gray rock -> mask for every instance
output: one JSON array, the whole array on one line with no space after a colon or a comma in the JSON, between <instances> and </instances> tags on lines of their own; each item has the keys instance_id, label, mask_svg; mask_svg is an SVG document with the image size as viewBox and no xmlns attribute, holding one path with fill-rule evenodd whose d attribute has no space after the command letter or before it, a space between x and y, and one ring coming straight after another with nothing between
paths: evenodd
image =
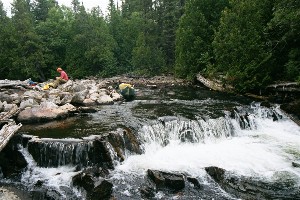
<instances>
[{"instance_id":1,"label":"gray rock","mask_svg":"<svg viewBox=\"0 0 300 200\"><path fill-rule=\"evenodd\" d=\"M52 102L42 102L40 106L27 109L24 110L20 112L18 116L18 120L21 122L42 122L49 121L60 118L64 118L67 117L70 112L74 112L76 109L73 105L69 104L66 104L62 106L58 106Z\"/></svg>"},{"instance_id":2,"label":"gray rock","mask_svg":"<svg viewBox=\"0 0 300 200\"><path fill-rule=\"evenodd\" d=\"M8 111L16 109L19 107L15 104L4 104L3 107L3 111L6 112L10 112Z\"/></svg>"},{"instance_id":3,"label":"gray rock","mask_svg":"<svg viewBox=\"0 0 300 200\"><path fill-rule=\"evenodd\" d=\"M28 99L24 101L23 100L20 104L20 107L18 107L22 110L23 110L28 107L30 108L35 107L39 105L34 99Z\"/></svg>"},{"instance_id":4,"label":"gray rock","mask_svg":"<svg viewBox=\"0 0 300 200\"><path fill-rule=\"evenodd\" d=\"M75 93L73 97L72 98L71 103L79 104L83 104L84 99L85 100L88 93L88 90L83 90L83 91Z\"/></svg>"},{"instance_id":5,"label":"gray rock","mask_svg":"<svg viewBox=\"0 0 300 200\"><path fill-rule=\"evenodd\" d=\"M2 101L0 101L0 112L4 111L3 110L4 104L3 105Z\"/></svg>"},{"instance_id":6,"label":"gray rock","mask_svg":"<svg viewBox=\"0 0 300 200\"><path fill-rule=\"evenodd\" d=\"M21 97L16 93L10 95L12 99L14 104L19 104L21 101Z\"/></svg>"},{"instance_id":7,"label":"gray rock","mask_svg":"<svg viewBox=\"0 0 300 200\"><path fill-rule=\"evenodd\" d=\"M23 100L25 96L25 98L32 98L39 102L41 101L45 94L38 91L33 90L30 90L26 91L23 95Z\"/></svg>"},{"instance_id":8,"label":"gray rock","mask_svg":"<svg viewBox=\"0 0 300 200\"><path fill-rule=\"evenodd\" d=\"M77 85L73 86L72 90L77 93L83 91L87 89L85 85L79 84L81 85Z\"/></svg>"},{"instance_id":9,"label":"gray rock","mask_svg":"<svg viewBox=\"0 0 300 200\"><path fill-rule=\"evenodd\" d=\"M83 105L86 106L93 106L97 104L96 102L91 99L86 99L83 101Z\"/></svg>"},{"instance_id":10,"label":"gray rock","mask_svg":"<svg viewBox=\"0 0 300 200\"><path fill-rule=\"evenodd\" d=\"M0 101L4 102L5 101L8 103L12 103L13 102L13 98L8 94L5 92L1 92L0 95Z\"/></svg>"},{"instance_id":11,"label":"gray rock","mask_svg":"<svg viewBox=\"0 0 300 200\"><path fill-rule=\"evenodd\" d=\"M112 98L108 95L102 95L102 97L101 95L97 101L98 104L101 105L110 105L114 104L114 102Z\"/></svg>"}]
</instances>

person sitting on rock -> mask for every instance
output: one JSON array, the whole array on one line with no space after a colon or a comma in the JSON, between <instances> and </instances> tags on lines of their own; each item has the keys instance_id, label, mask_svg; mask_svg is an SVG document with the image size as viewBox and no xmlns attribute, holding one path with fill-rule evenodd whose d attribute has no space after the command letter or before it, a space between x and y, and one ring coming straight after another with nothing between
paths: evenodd
<instances>
[{"instance_id":1,"label":"person sitting on rock","mask_svg":"<svg viewBox=\"0 0 300 200\"><path fill-rule=\"evenodd\" d=\"M58 85L66 83L69 79L67 74L66 72L61 69L63 68L58 67L57 69L57 73L58 72L60 73L60 77L56 77L56 79L53 84L53 88L57 88L58 86Z\"/></svg>"}]
</instances>

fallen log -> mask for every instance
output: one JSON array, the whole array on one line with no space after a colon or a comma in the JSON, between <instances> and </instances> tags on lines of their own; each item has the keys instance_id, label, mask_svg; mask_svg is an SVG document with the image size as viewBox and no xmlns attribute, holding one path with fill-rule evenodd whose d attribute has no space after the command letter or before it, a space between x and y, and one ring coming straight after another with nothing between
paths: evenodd
<instances>
[{"instance_id":1,"label":"fallen log","mask_svg":"<svg viewBox=\"0 0 300 200\"><path fill-rule=\"evenodd\" d=\"M273 84L266 87L267 90L282 92L300 92L300 84L299 84L296 82L285 82L287 83L283 83Z\"/></svg>"},{"instance_id":2,"label":"fallen log","mask_svg":"<svg viewBox=\"0 0 300 200\"><path fill-rule=\"evenodd\" d=\"M14 134L15 133L21 128L22 124L18 124L18 126L14 121L10 121L10 122L7 123L9 124L5 124L0 131L0 151L2 151L2 150L6 145L8 143L10 139Z\"/></svg>"},{"instance_id":3,"label":"fallen log","mask_svg":"<svg viewBox=\"0 0 300 200\"><path fill-rule=\"evenodd\" d=\"M205 86L211 89L216 91L227 92L233 92L234 88L230 85L223 83L220 82L216 80L211 80L202 76L199 72L196 77L198 81L202 83Z\"/></svg>"},{"instance_id":4,"label":"fallen log","mask_svg":"<svg viewBox=\"0 0 300 200\"><path fill-rule=\"evenodd\" d=\"M15 108L7 112L2 115L0 115L0 121L7 120L16 115L20 112L20 109L19 108Z\"/></svg>"},{"instance_id":5,"label":"fallen log","mask_svg":"<svg viewBox=\"0 0 300 200\"><path fill-rule=\"evenodd\" d=\"M18 108L14 108L16 109L13 109L8 112L7 112L0 116L0 127L2 127L0 131L0 151L4 148L9 141L12 136L21 128L22 124L20 122L17 126L14 120L10 118L18 114L20 110Z\"/></svg>"},{"instance_id":6,"label":"fallen log","mask_svg":"<svg viewBox=\"0 0 300 200\"><path fill-rule=\"evenodd\" d=\"M0 80L0 89L3 88L25 88L29 89L30 88L28 83L29 79L24 81L16 80Z\"/></svg>"}]
</instances>

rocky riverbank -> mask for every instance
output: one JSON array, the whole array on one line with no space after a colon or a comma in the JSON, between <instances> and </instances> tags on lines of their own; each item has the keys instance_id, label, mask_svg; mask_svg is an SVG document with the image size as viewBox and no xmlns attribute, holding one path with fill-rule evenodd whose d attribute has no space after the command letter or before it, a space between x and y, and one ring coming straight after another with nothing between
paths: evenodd
<instances>
[{"instance_id":1,"label":"rocky riverbank","mask_svg":"<svg viewBox=\"0 0 300 200\"><path fill-rule=\"evenodd\" d=\"M163 193L174 198L181 198L192 199L198 197L206 199L216 198L215 187L209 188L198 180L197 177L179 172L172 172L156 170L148 168L145 177L137 177L133 182L137 185L134 191L120 188L126 185L117 180L111 179L109 171L114 169L114 162L123 162L126 158L127 153L139 155L143 153L140 139L134 129L127 124L111 131L91 136L87 137L54 139L22 134L15 135L3 151L1 156L3 177L18 178L16 175L27 169L28 173L25 177L32 199L61 199L65 195L70 199L81 199L82 196L73 194L69 187L60 187L58 192L49 186L43 176L30 179L37 174L35 170L53 168L71 163L74 168L70 169L72 173L70 183L73 187L83 191L82 195L89 197L86 199L125 199L121 197L132 195L131 192L146 199L156 198L159 194ZM147 87L156 88L186 84L185 80L181 82L177 80L172 83L168 82L168 78L159 78L152 82L146 79L132 79L98 80L93 78L83 81L75 80L70 88L65 90L63 85L57 89L41 90L37 87L33 89L25 85L18 89L23 92L20 98L23 98L25 92L33 91L45 96L40 100L33 95L30 99L37 101L37 105L27 107L14 116L15 120L20 120L20 113L29 110L32 115L36 113L36 109L49 102L54 105L51 109L47 108L42 113L60 113L61 106L74 106L72 111L53 119L59 119L67 117L77 112L91 112L99 108L99 115L110 115L107 111L101 112L107 108L117 106L117 110L122 110L119 106L128 105L137 101L124 104L115 103L123 99L113 101L114 105L110 106L100 106L98 99L91 105L83 105L83 100L90 98L92 94L100 96L101 91L111 98L114 92L111 88L119 82L128 82L137 86L139 84ZM207 179L211 185L218 185L234 197L242 197L250 199L258 197L265 199L281 196L283 194L289 198L297 197L299 188L295 188L293 184L282 182L284 187L276 188L274 184L261 180L251 180L247 177L235 176L232 172L212 166L204 168L208 175ZM58 90L63 93L68 92L72 97L70 103L61 104L62 98L57 94L57 103L50 101L50 92ZM240 126L245 129L247 124L251 124L247 113L241 112L239 116L238 110L233 110L229 117L240 119ZM74 88L82 86L88 91L81 103L72 102L76 92ZM37 118L42 115L38 115L31 121L26 119L21 123L30 123L48 121L53 118ZM159 119L158 125L167 126L170 119L168 117ZM18 196L23 199L22 195L18 195L17 191L6 188L5 193ZM56 172L50 175L57 179L61 179L65 171ZM201 90L196 96L206 92L210 93L202 99L210 98L214 92ZM190 135L182 136L182 141L192 141ZM26 149L26 154L22 154L17 150L20 146ZM128 118L125 114L127 120L136 124L134 118ZM96 85L96 92L90 93L91 88ZM32 165L27 160L35 161L36 165ZM294 167L300 166L298 162L293 162ZM17 89L10 85L7 89L12 90ZM195 88L185 88L195 93ZM15 105L20 109L21 102ZM207 109L202 103L199 107ZM122 113L112 112L114 116ZM233 199L225 198L221 195L219 199ZM122 190L125 194L116 192ZM157 95L152 99L158 99ZM24 101L29 100L28 96ZM167 88L168 93L171 88ZM181 123L176 122L179 126ZM158 90L150 90L157 92ZM152 106L149 110L153 110Z\"/></svg>"},{"instance_id":2,"label":"rocky riverbank","mask_svg":"<svg viewBox=\"0 0 300 200\"><path fill-rule=\"evenodd\" d=\"M149 78L135 78L122 76L108 79L98 79L91 77L90 79L82 80L71 80L55 89L51 88L47 90L43 90L43 86L47 83L41 83L36 85L30 86L27 81L13 81L5 80L0 83L0 111L2 115L13 109L18 109L18 111L15 115L17 121L23 123L29 123L44 122L64 118L75 113L90 110L86 107L91 107L99 105L109 105L122 100L122 96L113 89L119 82L128 83L137 86L141 85L151 87L164 87L170 85L179 85L188 84L186 81L164 76Z\"/></svg>"}]
</instances>

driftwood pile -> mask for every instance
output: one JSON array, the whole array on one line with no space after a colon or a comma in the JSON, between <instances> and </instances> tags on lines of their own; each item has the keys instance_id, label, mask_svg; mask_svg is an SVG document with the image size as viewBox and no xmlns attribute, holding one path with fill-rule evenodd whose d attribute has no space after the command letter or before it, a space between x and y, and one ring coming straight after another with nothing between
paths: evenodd
<instances>
[{"instance_id":1,"label":"driftwood pile","mask_svg":"<svg viewBox=\"0 0 300 200\"><path fill-rule=\"evenodd\" d=\"M6 112L0 113L0 152L4 148L9 141L12 136L22 127L22 123L16 124L16 122L11 118L18 114L20 110L18 108L14 108ZM0 80L0 90L4 88L27 88L28 86L28 81L22 81Z\"/></svg>"},{"instance_id":2,"label":"driftwood pile","mask_svg":"<svg viewBox=\"0 0 300 200\"><path fill-rule=\"evenodd\" d=\"M9 111L0 116L0 152L4 148L9 141L12 136L21 128L22 124L16 124L14 120L10 118L18 114L19 110L19 109L16 108Z\"/></svg>"}]
</instances>

